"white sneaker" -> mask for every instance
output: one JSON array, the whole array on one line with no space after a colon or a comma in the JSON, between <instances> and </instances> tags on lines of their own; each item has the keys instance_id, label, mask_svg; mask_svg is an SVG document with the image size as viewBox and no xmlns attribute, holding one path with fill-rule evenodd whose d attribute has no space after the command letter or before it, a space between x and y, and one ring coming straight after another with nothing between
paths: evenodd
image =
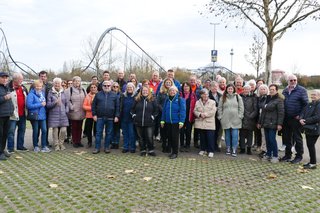
<instances>
[{"instance_id":1,"label":"white sneaker","mask_svg":"<svg viewBox=\"0 0 320 213\"><path fill-rule=\"evenodd\" d=\"M160 141L160 136L158 136L160 135L156 136L155 140L158 141Z\"/></svg>"},{"instance_id":2,"label":"white sneaker","mask_svg":"<svg viewBox=\"0 0 320 213\"><path fill-rule=\"evenodd\" d=\"M279 161L278 157L272 157L270 161L272 163L278 163Z\"/></svg>"},{"instance_id":3,"label":"white sneaker","mask_svg":"<svg viewBox=\"0 0 320 213\"><path fill-rule=\"evenodd\" d=\"M292 150L291 148L292 153L296 153L295 146L292 146Z\"/></svg>"},{"instance_id":4,"label":"white sneaker","mask_svg":"<svg viewBox=\"0 0 320 213\"><path fill-rule=\"evenodd\" d=\"M34 146L34 152L38 153L39 151L40 153L40 149L37 145L35 148Z\"/></svg>"},{"instance_id":5,"label":"white sneaker","mask_svg":"<svg viewBox=\"0 0 320 213\"><path fill-rule=\"evenodd\" d=\"M286 145L282 145L281 148L280 146L278 150L282 152L285 151L286 147Z\"/></svg>"},{"instance_id":6,"label":"white sneaker","mask_svg":"<svg viewBox=\"0 0 320 213\"><path fill-rule=\"evenodd\" d=\"M209 152L208 157L211 158L215 155L214 154L213 152Z\"/></svg>"},{"instance_id":7,"label":"white sneaker","mask_svg":"<svg viewBox=\"0 0 320 213\"><path fill-rule=\"evenodd\" d=\"M47 147L46 146L40 150L42 151L40 152L47 153L51 152L51 150Z\"/></svg>"},{"instance_id":8,"label":"white sneaker","mask_svg":"<svg viewBox=\"0 0 320 213\"><path fill-rule=\"evenodd\" d=\"M199 155L204 156L205 155L205 151L201 151L200 150Z\"/></svg>"}]
</instances>

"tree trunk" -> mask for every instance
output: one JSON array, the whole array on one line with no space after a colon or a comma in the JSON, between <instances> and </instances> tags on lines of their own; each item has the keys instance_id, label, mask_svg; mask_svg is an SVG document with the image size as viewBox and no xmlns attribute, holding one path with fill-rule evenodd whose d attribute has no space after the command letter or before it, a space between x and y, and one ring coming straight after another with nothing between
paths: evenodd
<instances>
[{"instance_id":1,"label":"tree trunk","mask_svg":"<svg viewBox=\"0 0 320 213\"><path fill-rule=\"evenodd\" d=\"M266 64L265 68L266 76L266 81L267 85L271 84L272 82L272 73L271 66L272 56L274 41L273 36L269 35L268 35L267 39L267 43L266 60Z\"/></svg>"}]
</instances>

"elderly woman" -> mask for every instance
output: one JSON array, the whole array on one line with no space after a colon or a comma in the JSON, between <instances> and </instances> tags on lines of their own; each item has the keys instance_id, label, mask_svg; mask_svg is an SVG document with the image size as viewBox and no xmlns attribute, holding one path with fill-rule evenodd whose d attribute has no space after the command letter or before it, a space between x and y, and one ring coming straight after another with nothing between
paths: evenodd
<instances>
[{"instance_id":1,"label":"elderly woman","mask_svg":"<svg viewBox=\"0 0 320 213\"><path fill-rule=\"evenodd\" d=\"M284 109L283 98L279 97L278 90L278 86L272 83L269 87L269 94L267 97L263 107L262 108L258 124L258 128L263 127L264 129L266 141L267 149L265 159L269 160L273 163L279 162L278 155L278 148L276 138L276 133L282 129L283 122L284 118Z\"/></svg>"},{"instance_id":2,"label":"elderly woman","mask_svg":"<svg viewBox=\"0 0 320 213\"><path fill-rule=\"evenodd\" d=\"M226 154L235 157L237 156L238 138L239 130L242 126L242 122L244 111L244 107L242 99L236 92L236 87L232 84L228 84L225 91L222 96L218 106L218 119L220 120L222 129L224 129L225 133L226 150Z\"/></svg>"},{"instance_id":3,"label":"elderly woman","mask_svg":"<svg viewBox=\"0 0 320 213\"><path fill-rule=\"evenodd\" d=\"M168 96L165 101L163 107L161 119L161 127L162 129L163 127L166 132L168 139L168 145L171 152L169 156L170 159L174 159L177 158L178 154L179 140L179 133L178 135L179 130L183 127L186 115L186 104L184 99L183 99L179 96L177 87L173 86L171 86L168 91Z\"/></svg>"},{"instance_id":4,"label":"elderly woman","mask_svg":"<svg viewBox=\"0 0 320 213\"><path fill-rule=\"evenodd\" d=\"M218 113L216 113L215 116L215 130L214 145L214 149L216 152L220 152L221 150L221 138L223 133L222 131L220 122L218 118ZM222 94L218 92L219 84L215 81L210 82L209 98L215 101L216 107L217 109Z\"/></svg>"},{"instance_id":5,"label":"elderly woman","mask_svg":"<svg viewBox=\"0 0 320 213\"><path fill-rule=\"evenodd\" d=\"M42 81L37 80L35 81L34 82L34 88L30 90L30 91L27 97L27 101L28 117L27 117L30 121L32 125L33 132L32 135L34 150L34 152L39 152L40 150L39 145L38 147L39 135L39 128L41 131L41 152L48 152L52 151L47 147L47 141L46 110L46 103L45 94L43 90L43 85Z\"/></svg>"},{"instance_id":6,"label":"elderly woman","mask_svg":"<svg viewBox=\"0 0 320 213\"><path fill-rule=\"evenodd\" d=\"M142 86L140 92L135 99L131 112L137 132L139 138L140 146L140 155L145 157L147 153L151 156L156 156L156 153L154 152L153 135L154 121L158 113L158 107L157 103L150 90L148 86Z\"/></svg>"},{"instance_id":7,"label":"elderly woman","mask_svg":"<svg viewBox=\"0 0 320 213\"><path fill-rule=\"evenodd\" d=\"M320 132L319 125L320 127L320 90L313 90L310 95L311 97L311 101L305 108L302 113L300 117L300 124L303 126L304 132L306 136L306 140L309 153L310 161L309 163L303 165L305 169L316 169L316 150L315 145L318 139ZM309 126L309 128L306 127Z\"/></svg>"},{"instance_id":8,"label":"elderly woman","mask_svg":"<svg viewBox=\"0 0 320 213\"><path fill-rule=\"evenodd\" d=\"M195 128L199 129L200 131L200 150L199 155L204 155L208 152L208 157L212 158L214 155L214 150L215 128L215 123L216 105L215 101L209 99L209 91L206 89L201 89L200 94L201 98L197 101L195 106L194 113L196 117L195 122Z\"/></svg>"},{"instance_id":9,"label":"elderly woman","mask_svg":"<svg viewBox=\"0 0 320 213\"><path fill-rule=\"evenodd\" d=\"M251 155L252 155L251 146L252 148L253 138L253 132L256 126L257 117L258 115L257 98L255 94L253 93L253 89L251 85L247 84L243 87L243 92L240 96L242 97L244 105L244 116L242 120L242 127L240 130L240 150L241 148L240 154L248 153L246 154ZM255 86L255 82L254 80L254 84Z\"/></svg>"},{"instance_id":10,"label":"elderly woman","mask_svg":"<svg viewBox=\"0 0 320 213\"><path fill-rule=\"evenodd\" d=\"M72 80L72 86L68 88L65 92L67 101L69 105L67 106L69 107L68 118L70 119L72 127L71 131L72 137L73 147L76 148L83 147L83 145L81 142L82 127L83 121L85 117L85 112L83 109L83 103L86 96L86 92L84 88L81 87L81 79L79 76L75 76Z\"/></svg>"},{"instance_id":11,"label":"elderly woman","mask_svg":"<svg viewBox=\"0 0 320 213\"><path fill-rule=\"evenodd\" d=\"M170 87L174 85L174 83L172 79L168 78L166 78L161 85L161 86L157 95L157 101L159 109L159 115L160 119L162 115L163 106L168 96L168 91ZM168 144L167 136L166 132L164 128L160 128L160 135L162 143L162 152L166 153L170 153L170 152Z\"/></svg>"},{"instance_id":12,"label":"elderly woman","mask_svg":"<svg viewBox=\"0 0 320 213\"><path fill-rule=\"evenodd\" d=\"M48 119L48 127L53 129L52 133L53 135L53 140L55 148L55 151L64 150L65 150L65 146L63 144L66 137L66 129L69 124L67 115L68 111L68 107L67 100L65 95L64 90L61 84L62 82L61 78L54 78L53 81L53 86L51 90L49 91L47 99Z\"/></svg>"}]
</instances>

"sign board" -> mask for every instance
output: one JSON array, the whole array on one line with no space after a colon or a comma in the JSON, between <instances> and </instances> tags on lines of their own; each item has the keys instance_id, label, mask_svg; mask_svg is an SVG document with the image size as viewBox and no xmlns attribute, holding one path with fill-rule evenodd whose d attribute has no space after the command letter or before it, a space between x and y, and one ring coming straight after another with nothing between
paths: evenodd
<instances>
[{"instance_id":1,"label":"sign board","mask_svg":"<svg viewBox=\"0 0 320 213\"><path fill-rule=\"evenodd\" d=\"M211 50L211 62L217 62L217 50Z\"/></svg>"}]
</instances>

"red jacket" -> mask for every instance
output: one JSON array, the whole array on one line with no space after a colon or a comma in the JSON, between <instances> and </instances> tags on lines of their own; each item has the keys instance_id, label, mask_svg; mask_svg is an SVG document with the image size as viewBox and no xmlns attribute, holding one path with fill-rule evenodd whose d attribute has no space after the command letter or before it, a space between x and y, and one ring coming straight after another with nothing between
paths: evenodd
<instances>
[{"instance_id":1,"label":"red jacket","mask_svg":"<svg viewBox=\"0 0 320 213\"><path fill-rule=\"evenodd\" d=\"M161 81L156 82L156 84L154 85L152 80L150 80L148 84L150 89L151 89L152 93L155 94L156 94L157 89Z\"/></svg>"},{"instance_id":2,"label":"red jacket","mask_svg":"<svg viewBox=\"0 0 320 213\"><path fill-rule=\"evenodd\" d=\"M189 116L189 118L188 118L190 123L194 122L195 118L194 112L195 106L197 100L197 96L196 96L195 92L191 92L189 95L190 101ZM181 92L180 91L180 96L185 99L186 101L185 97L183 97L183 93ZM188 107L189 106L186 106L186 110ZM187 105L187 100L186 103Z\"/></svg>"}]
</instances>

